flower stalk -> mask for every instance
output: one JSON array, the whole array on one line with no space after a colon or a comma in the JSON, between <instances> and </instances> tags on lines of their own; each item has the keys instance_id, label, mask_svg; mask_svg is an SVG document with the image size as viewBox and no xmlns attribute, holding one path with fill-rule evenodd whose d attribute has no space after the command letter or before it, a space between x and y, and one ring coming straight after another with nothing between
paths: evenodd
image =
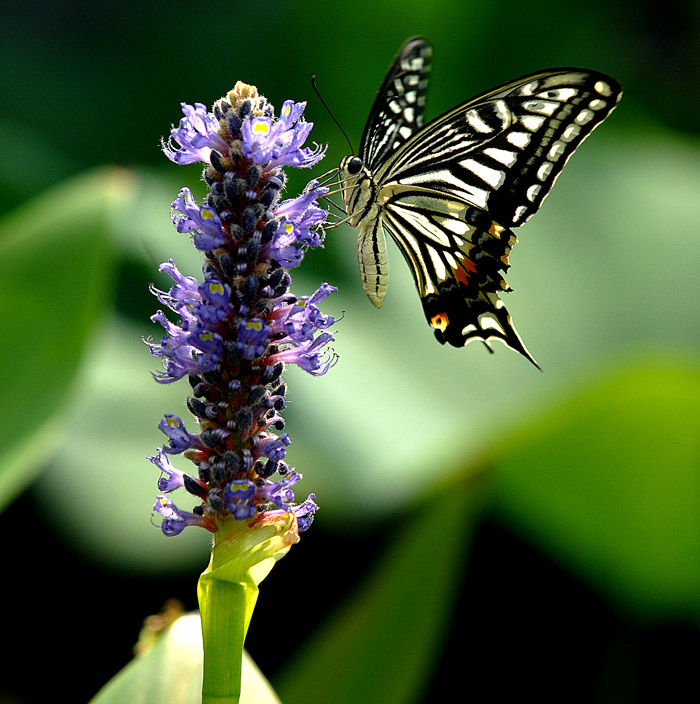
<instances>
[{"instance_id":1,"label":"flower stalk","mask_svg":"<svg viewBox=\"0 0 700 704\"><path fill-rule=\"evenodd\" d=\"M232 518L225 521L216 533L209 566L201 576L198 585L198 598L200 605L204 650L205 654L202 699L203 704L221 704L225 702L237 703L240 693L242 655L245 637L258 596L258 586L274 565L299 539L294 514L286 512L259 517L250 527Z\"/></svg>"}]
</instances>

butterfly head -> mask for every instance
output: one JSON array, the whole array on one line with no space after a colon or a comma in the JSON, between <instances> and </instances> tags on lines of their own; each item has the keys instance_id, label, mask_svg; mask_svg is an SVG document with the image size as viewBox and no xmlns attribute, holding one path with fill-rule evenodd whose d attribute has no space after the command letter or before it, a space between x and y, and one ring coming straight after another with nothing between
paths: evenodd
<instances>
[{"instance_id":1,"label":"butterfly head","mask_svg":"<svg viewBox=\"0 0 700 704\"><path fill-rule=\"evenodd\" d=\"M373 205L374 187L372 177L361 157L354 155L348 155L342 159L339 165L339 171L343 194L343 198L348 215L354 217L350 224L356 227L359 219L366 215L369 208Z\"/></svg>"}]
</instances>

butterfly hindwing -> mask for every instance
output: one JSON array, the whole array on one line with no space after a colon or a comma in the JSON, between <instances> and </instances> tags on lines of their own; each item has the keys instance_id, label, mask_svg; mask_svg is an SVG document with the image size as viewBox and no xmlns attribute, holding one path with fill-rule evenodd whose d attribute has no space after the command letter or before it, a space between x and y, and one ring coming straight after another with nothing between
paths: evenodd
<instances>
[{"instance_id":1,"label":"butterfly hindwing","mask_svg":"<svg viewBox=\"0 0 700 704\"><path fill-rule=\"evenodd\" d=\"M371 169L376 168L392 153L423 126L423 115L428 76L432 51L428 42L423 37L415 37L406 41L396 56L381 85L371 109L363 134L360 147L360 155L365 165Z\"/></svg>"},{"instance_id":2,"label":"butterfly hindwing","mask_svg":"<svg viewBox=\"0 0 700 704\"><path fill-rule=\"evenodd\" d=\"M483 211L458 201L429 195L400 186L384 204L382 223L397 244L413 274L427 320L439 341L460 347L475 339L483 340L498 339L536 363L523 344L499 295L511 290L502 275L509 267L509 254L517 239L514 233L495 222Z\"/></svg>"}]
</instances>

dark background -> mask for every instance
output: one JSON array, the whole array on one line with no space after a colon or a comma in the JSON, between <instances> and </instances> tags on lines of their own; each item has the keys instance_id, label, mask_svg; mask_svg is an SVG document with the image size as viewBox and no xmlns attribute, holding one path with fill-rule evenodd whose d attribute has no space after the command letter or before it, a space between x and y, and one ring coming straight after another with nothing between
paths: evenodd
<instances>
[{"instance_id":1,"label":"dark background","mask_svg":"<svg viewBox=\"0 0 700 704\"><path fill-rule=\"evenodd\" d=\"M373 94L391 57L405 37L421 33L434 43L435 69L428 105L429 118L478 91L544 66L588 66L605 71L622 81L626 93L605 144L612 153L616 136L629 138L642 128L670 142L697 146L700 105L700 5L691 2L554 4L546 2L463 3L456 0L425 2L223 2L198 5L176 1L165 4L128 2L5 4L0 31L2 158L0 165L0 207L9 212L67 178L104 163L149 171L173 186L196 183L197 169L181 173L161 157L158 140L178 118L180 101L212 103L239 78L256 84L278 106L288 97L309 100L308 117L316 123L313 138L331 144L325 165L330 169L346 151L345 143L309 88L309 76L316 74L323 96L357 143ZM445 695L464 701L505 701L529 695L541 701L646 702L692 700L699 695L695 672L700 655L697 615L680 613L646 621L623 609L495 511L485 510L478 522L451 625L420 700L437 701ZM111 563L74 542L46 505L46 479L41 492L30 484L0 516L5 563L2 591L8 641L0 685L0 704L43 702L58 693L74 702L86 701L128 661L144 617L159 610L167 598L177 597L187 609L196 609L195 582L208 557L205 552L179 569L155 553L149 570ZM348 526L340 519L320 520L265 581L247 642L249 651L272 682L289 655L270 635L291 628L302 642L358 584L392 538L392 516L408 516L406 506L394 506ZM116 308L125 319L146 320L155 308L145 286L154 276L142 259L125 255L117 272ZM326 256L310 257L309 269L335 282L357 287L354 261L339 263L335 245L328 243ZM66 509L78 523L84 506L76 492L76 503ZM87 535L101 528L87 515L81 526ZM40 545L41 574L31 567ZM91 454L90 469L99 471L99 457ZM299 189L308 173L291 181ZM38 469L51 468L50 455ZM352 416L339 425L352 427Z\"/></svg>"}]
</instances>

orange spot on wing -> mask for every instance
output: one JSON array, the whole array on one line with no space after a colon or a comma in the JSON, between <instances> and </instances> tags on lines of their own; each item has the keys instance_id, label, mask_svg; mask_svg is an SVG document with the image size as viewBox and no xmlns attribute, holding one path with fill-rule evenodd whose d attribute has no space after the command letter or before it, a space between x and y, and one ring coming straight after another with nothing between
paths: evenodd
<instances>
[{"instance_id":1,"label":"orange spot on wing","mask_svg":"<svg viewBox=\"0 0 700 704\"><path fill-rule=\"evenodd\" d=\"M461 261L457 266L452 269L452 274L456 280L466 286L470 286L469 273L477 273L477 268L474 262L467 258Z\"/></svg>"},{"instance_id":2,"label":"orange spot on wing","mask_svg":"<svg viewBox=\"0 0 700 704\"><path fill-rule=\"evenodd\" d=\"M469 281L467 273L461 266L457 266L453 271L454 276L457 281L465 285L465 286L469 286Z\"/></svg>"},{"instance_id":3,"label":"orange spot on wing","mask_svg":"<svg viewBox=\"0 0 700 704\"><path fill-rule=\"evenodd\" d=\"M476 264L469 257L470 254L475 248L471 245L466 252L467 257L460 257L460 263L468 270L476 274L477 270ZM456 271L455 272L455 276L457 276Z\"/></svg>"},{"instance_id":4,"label":"orange spot on wing","mask_svg":"<svg viewBox=\"0 0 700 704\"><path fill-rule=\"evenodd\" d=\"M435 314L431 317L430 322L431 326L444 332L449 323L449 320L447 314L443 312Z\"/></svg>"}]
</instances>

